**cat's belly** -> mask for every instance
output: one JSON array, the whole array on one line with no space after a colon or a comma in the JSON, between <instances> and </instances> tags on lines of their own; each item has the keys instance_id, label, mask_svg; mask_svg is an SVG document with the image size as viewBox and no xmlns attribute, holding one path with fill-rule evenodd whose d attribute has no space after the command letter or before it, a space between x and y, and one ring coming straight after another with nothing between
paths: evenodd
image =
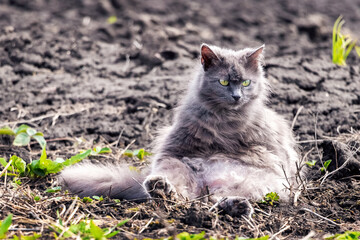
<instances>
[{"instance_id":1,"label":"cat's belly","mask_svg":"<svg viewBox=\"0 0 360 240\"><path fill-rule=\"evenodd\" d=\"M226 196L240 196L253 199L261 199L266 193L273 192L277 192L284 200L288 197L285 193L284 189L286 188L283 186L288 184L284 175L275 172L270 169L239 164L235 161L226 161L224 162L218 162L210 163L205 170L202 176L203 180L203 185L209 189L210 193Z\"/></svg>"}]
</instances>

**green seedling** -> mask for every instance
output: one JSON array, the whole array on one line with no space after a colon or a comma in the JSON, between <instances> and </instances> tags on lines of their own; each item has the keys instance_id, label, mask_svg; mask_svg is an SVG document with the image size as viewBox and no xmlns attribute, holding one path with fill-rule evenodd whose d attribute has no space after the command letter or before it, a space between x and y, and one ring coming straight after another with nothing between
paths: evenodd
<instances>
[{"instance_id":1,"label":"green seedling","mask_svg":"<svg viewBox=\"0 0 360 240\"><path fill-rule=\"evenodd\" d=\"M98 197L100 196L92 196L93 199L99 201L103 201L104 200L103 196Z\"/></svg>"},{"instance_id":2,"label":"green seedling","mask_svg":"<svg viewBox=\"0 0 360 240\"><path fill-rule=\"evenodd\" d=\"M14 186L19 186L23 183L21 181L18 177L14 177L13 179L13 183L17 185Z\"/></svg>"},{"instance_id":3,"label":"green seedling","mask_svg":"<svg viewBox=\"0 0 360 240\"><path fill-rule=\"evenodd\" d=\"M57 187L50 188L45 190L46 193L55 193L61 191L61 186L55 186Z\"/></svg>"},{"instance_id":4,"label":"green seedling","mask_svg":"<svg viewBox=\"0 0 360 240\"><path fill-rule=\"evenodd\" d=\"M11 173L7 173L8 176L12 176L17 177L21 176L38 177L43 177L49 174L57 173L61 171L64 167L72 165L82 160L90 155L91 151L92 150L88 150L82 153L78 154L74 156L69 159L65 160L58 158L54 161L47 158L46 150L45 145L39 160L35 160L28 164L22 159L14 155L10 158L11 164L7 170ZM4 158L0 158L0 165L6 167L8 163Z\"/></svg>"},{"instance_id":5,"label":"green seedling","mask_svg":"<svg viewBox=\"0 0 360 240\"><path fill-rule=\"evenodd\" d=\"M57 233L54 234L56 239L65 239L73 236L79 236L79 239L91 239L102 240L110 238L114 236L120 232L118 231L114 231L115 229L120 227L127 223L129 219L124 220L118 224L114 227L110 228L103 228L103 229L99 227L91 220L90 222L86 221L81 221L77 224L71 224L71 226L65 230L65 226L63 226L63 223L61 219L59 219L59 224L61 227L57 226L53 226L52 229L59 234L63 236L64 237L60 238L55 234Z\"/></svg>"},{"instance_id":6,"label":"green seedling","mask_svg":"<svg viewBox=\"0 0 360 240\"><path fill-rule=\"evenodd\" d=\"M358 240L360 237L360 232L358 231L354 232L356 231L346 231L345 233L341 234L337 234L333 236L325 238L327 240Z\"/></svg>"},{"instance_id":7,"label":"green seedling","mask_svg":"<svg viewBox=\"0 0 360 240\"><path fill-rule=\"evenodd\" d=\"M115 16L110 16L107 20L107 21L109 24L113 24L117 22L117 17Z\"/></svg>"},{"instance_id":8,"label":"green seedling","mask_svg":"<svg viewBox=\"0 0 360 240\"><path fill-rule=\"evenodd\" d=\"M138 149L136 150L126 150L124 153L125 156L131 157L135 157L136 156L140 161L144 160L145 156L150 156L151 154L151 153L146 151L143 149Z\"/></svg>"},{"instance_id":9,"label":"green seedling","mask_svg":"<svg viewBox=\"0 0 360 240\"><path fill-rule=\"evenodd\" d=\"M176 236L177 239L182 240L201 240L205 239L205 233L204 231L198 234L190 234L186 232L181 233Z\"/></svg>"},{"instance_id":10,"label":"green seedling","mask_svg":"<svg viewBox=\"0 0 360 240\"><path fill-rule=\"evenodd\" d=\"M35 233L32 234L34 235L28 235L26 236L22 235L19 237L18 238L15 234L12 239L13 240L35 240L41 237L41 234Z\"/></svg>"},{"instance_id":11,"label":"green seedling","mask_svg":"<svg viewBox=\"0 0 360 240\"><path fill-rule=\"evenodd\" d=\"M10 214L4 219L5 220L0 221L0 239L2 239L6 237L6 233L7 233L10 226L12 222L12 216L14 215Z\"/></svg>"},{"instance_id":12,"label":"green seedling","mask_svg":"<svg viewBox=\"0 0 360 240\"><path fill-rule=\"evenodd\" d=\"M37 195L32 194L33 196L34 201L40 201L41 199L41 197Z\"/></svg>"},{"instance_id":13,"label":"green seedling","mask_svg":"<svg viewBox=\"0 0 360 240\"><path fill-rule=\"evenodd\" d=\"M94 156L94 155L103 154L112 153L112 150L110 148L106 147L102 148L98 146L99 147L95 147L91 152L91 155Z\"/></svg>"},{"instance_id":14,"label":"green seedling","mask_svg":"<svg viewBox=\"0 0 360 240\"><path fill-rule=\"evenodd\" d=\"M309 167L313 168L311 167L314 167L317 161L315 160L311 160L313 161L307 161L306 163Z\"/></svg>"},{"instance_id":15,"label":"green seedling","mask_svg":"<svg viewBox=\"0 0 360 240\"><path fill-rule=\"evenodd\" d=\"M322 166L320 170L322 171L320 172L326 172L328 168L328 167L332 161L333 160L328 160L324 162L323 167Z\"/></svg>"},{"instance_id":16,"label":"green seedling","mask_svg":"<svg viewBox=\"0 0 360 240\"><path fill-rule=\"evenodd\" d=\"M78 154L65 161L64 161L57 159L53 162L52 160L47 158L46 150L44 147L41 156L39 160L35 160L33 161L28 165L30 176L41 176L41 177L45 176L49 174L56 173L60 172L65 166L69 166L74 164L82 160L90 155L91 151L92 150L87 150L86 152Z\"/></svg>"},{"instance_id":17,"label":"green seedling","mask_svg":"<svg viewBox=\"0 0 360 240\"><path fill-rule=\"evenodd\" d=\"M332 44L332 61L336 64L342 66L346 65L346 60L348 56L354 47L358 55L360 56L360 47L356 45L356 40L352 39L350 35L344 35L341 33L341 29L345 22L342 16L339 16L335 22L333 27Z\"/></svg>"},{"instance_id":18,"label":"green seedling","mask_svg":"<svg viewBox=\"0 0 360 240\"><path fill-rule=\"evenodd\" d=\"M81 200L85 203L90 203L94 200L93 199L89 197L85 197Z\"/></svg>"},{"instance_id":19,"label":"green seedling","mask_svg":"<svg viewBox=\"0 0 360 240\"><path fill-rule=\"evenodd\" d=\"M30 142L31 138L32 139L36 140L40 145L43 149L46 144L46 142L44 136L42 132L39 132L27 125L24 124L13 130L12 129L8 127L4 127L0 129L0 134L15 136L15 138L13 142L13 145L18 146L27 146Z\"/></svg>"},{"instance_id":20,"label":"green seedling","mask_svg":"<svg viewBox=\"0 0 360 240\"><path fill-rule=\"evenodd\" d=\"M267 193L264 197L264 201L263 199L260 203L269 204L267 205L274 206L274 204L278 203L279 199L280 199L279 195L275 192L269 192L271 193Z\"/></svg>"}]
</instances>

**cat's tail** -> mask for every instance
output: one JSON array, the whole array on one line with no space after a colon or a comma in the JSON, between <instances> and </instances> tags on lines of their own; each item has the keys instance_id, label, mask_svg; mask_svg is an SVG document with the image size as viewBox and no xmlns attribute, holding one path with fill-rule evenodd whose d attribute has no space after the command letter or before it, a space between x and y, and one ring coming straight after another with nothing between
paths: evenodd
<instances>
[{"instance_id":1,"label":"cat's tail","mask_svg":"<svg viewBox=\"0 0 360 240\"><path fill-rule=\"evenodd\" d=\"M150 197L143 187L142 183L145 177L144 175L134 170L130 170L128 166L115 164L94 164L89 162L87 163L81 163L71 167L65 168L58 177L58 181L67 189L72 193L76 194L81 197L85 197L100 196L121 199L144 201Z\"/></svg>"}]
</instances>

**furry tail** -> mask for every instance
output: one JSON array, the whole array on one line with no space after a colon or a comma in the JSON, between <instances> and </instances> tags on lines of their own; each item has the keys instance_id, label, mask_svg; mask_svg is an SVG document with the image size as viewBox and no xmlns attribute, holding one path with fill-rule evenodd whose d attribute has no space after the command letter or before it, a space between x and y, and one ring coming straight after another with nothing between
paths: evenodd
<instances>
[{"instance_id":1,"label":"furry tail","mask_svg":"<svg viewBox=\"0 0 360 240\"><path fill-rule=\"evenodd\" d=\"M90 196L106 196L111 198L133 200L145 200L150 197L143 187L142 183L145 177L140 173L131 170L125 165L82 163L71 167L65 168L60 174L58 178L59 182L66 188L73 193L81 197Z\"/></svg>"}]
</instances>

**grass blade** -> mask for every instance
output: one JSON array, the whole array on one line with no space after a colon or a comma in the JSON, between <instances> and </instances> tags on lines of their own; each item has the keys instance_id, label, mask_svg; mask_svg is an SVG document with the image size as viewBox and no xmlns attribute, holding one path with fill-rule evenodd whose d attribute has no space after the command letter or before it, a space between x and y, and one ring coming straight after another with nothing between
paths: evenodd
<instances>
[{"instance_id":1,"label":"grass blade","mask_svg":"<svg viewBox=\"0 0 360 240\"><path fill-rule=\"evenodd\" d=\"M0 129L0 135L15 135L15 132L11 129L8 127L4 127Z\"/></svg>"},{"instance_id":2,"label":"grass blade","mask_svg":"<svg viewBox=\"0 0 360 240\"><path fill-rule=\"evenodd\" d=\"M1 222L0 229L0 238L4 238L5 237L8 230L12 222L12 218L13 216L14 215L10 214Z\"/></svg>"}]
</instances>

